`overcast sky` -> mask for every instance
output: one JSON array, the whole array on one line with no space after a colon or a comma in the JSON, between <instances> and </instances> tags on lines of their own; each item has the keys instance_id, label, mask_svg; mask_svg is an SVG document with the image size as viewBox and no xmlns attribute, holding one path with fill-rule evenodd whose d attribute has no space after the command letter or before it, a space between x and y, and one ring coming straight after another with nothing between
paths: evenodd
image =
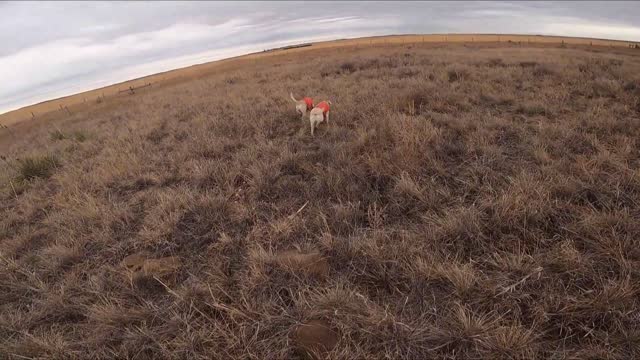
<instances>
[{"instance_id":1,"label":"overcast sky","mask_svg":"<svg viewBox=\"0 0 640 360\"><path fill-rule=\"evenodd\" d=\"M507 33L582 36L636 41L640 40L640 2L525 2L515 1L477 2L235 2L164 2L0 2L0 113L31 104L167 70L278 46L308 41L388 34L417 33Z\"/></svg>"}]
</instances>

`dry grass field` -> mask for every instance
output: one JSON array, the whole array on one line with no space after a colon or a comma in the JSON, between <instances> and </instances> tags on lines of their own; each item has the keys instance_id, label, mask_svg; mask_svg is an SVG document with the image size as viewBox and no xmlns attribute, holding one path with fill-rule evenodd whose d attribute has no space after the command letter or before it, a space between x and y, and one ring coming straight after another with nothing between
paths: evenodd
<instances>
[{"instance_id":1,"label":"dry grass field","mask_svg":"<svg viewBox=\"0 0 640 360\"><path fill-rule=\"evenodd\" d=\"M0 133L0 358L191 358L459 358L640 358L640 51L508 44L422 44L314 49L239 63L202 77L107 100L71 113L56 112L47 119L19 122ZM331 124L322 124L313 138L308 125L297 117L288 92L333 101Z\"/></svg>"}]
</instances>

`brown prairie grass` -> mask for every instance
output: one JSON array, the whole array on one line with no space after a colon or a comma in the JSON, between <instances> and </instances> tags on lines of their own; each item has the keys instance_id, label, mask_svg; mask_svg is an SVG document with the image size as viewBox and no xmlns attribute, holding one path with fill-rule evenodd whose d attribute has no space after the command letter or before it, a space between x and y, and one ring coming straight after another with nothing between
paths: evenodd
<instances>
[{"instance_id":1,"label":"brown prairie grass","mask_svg":"<svg viewBox=\"0 0 640 360\"><path fill-rule=\"evenodd\" d=\"M0 320L0 358L280 358L303 357L360 358L640 358L640 249L640 84L639 55L582 49L503 46L412 44L308 51L247 63L201 78L95 104L86 110L60 114L48 121L22 122L0 132ZM289 91L333 101L331 124L323 124L313 139L288 98Z\"/></svg>"}]
</instances>

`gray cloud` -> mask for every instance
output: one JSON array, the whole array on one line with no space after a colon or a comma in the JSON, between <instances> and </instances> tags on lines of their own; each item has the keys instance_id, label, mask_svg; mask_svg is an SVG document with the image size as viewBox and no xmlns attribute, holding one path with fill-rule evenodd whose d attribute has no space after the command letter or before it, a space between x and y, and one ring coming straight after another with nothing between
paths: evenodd
<instances>
[{"instance_id":1,"label":"gray cloud","mask_svg":"<svg viewBox=\"0 0 640 360\"><path fill-rule=\"evenodd\" d=\"M0 2L0 98L0 112L37 102L166 70L296 42L395 33L521 33L601 37L626 40L640 40L640 29L636 20L640 14L640 2L514 2L491 1L487 2L158 2Z\"/></svg>"}]
</instances>

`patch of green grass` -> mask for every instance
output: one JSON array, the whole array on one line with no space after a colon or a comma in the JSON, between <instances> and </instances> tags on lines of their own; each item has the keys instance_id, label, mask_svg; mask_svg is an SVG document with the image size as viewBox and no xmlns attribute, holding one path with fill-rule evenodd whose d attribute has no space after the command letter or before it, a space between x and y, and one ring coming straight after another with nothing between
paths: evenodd
<instances>
[{"instance_id":1,"label":"patch of green grass","mask_svg":"<svg viewBox=\"0 0 640 360\"><path fill-rule=\"evenodd\" d=\"M538 63L534 61L523 61L519 63L520 66L524 68L534 67L539 64Z\"/></svg>"},{"instance_id":2,"label":"patch of green grass","mask_svg":"<svg viewBox=\"0 0 640 360\"><path fill-rule=\"evenodd\" d=\"M50 137L50 139L54 141L58 141L63 140L67 138L67 137L68 136L58 129L54 130L49 133Z\"/></svg>"},{"instance_id":3,"label":"patch of green grass","mask_svg":"<svg viewBox=\"0 0 640 360\"><path fill-rule=\"evenodd\" d=\"M549 112L545 106L541 103L537 102L525 102L525 103L518 106L517 111L518 113L528 115L528 116L543 115L547 114Z\"/></svg>"},{"instance_id":4,"label":"patch of green grass","mask_svg":"<svg viewBox=\"0 0 640 360\"><path fill-rule=\"evenodd\" d=\"M462 80L468 77L469 74L467 70L461 69L463 70L456 69L452 69L447 72L449 82L453 82Z\"/></svg>"},{"instance_id":5,"label":"patch of green grass","mask_svg":"<svg viewBox=\"0 0 640 360\"><path fill-rule=\"evenodd\" d=\"M60 166L60 162L55 155L46 155L42 156L35 156L17 160L19 164L18 169L19 174L16 180L19 182L23 182L32 180L36 178L46 178L50 177L55 169Z\"/></svg>"},{"instance_id":6,"label":"patch of green grass","mask_svg":"<svg viewBox=\"0 0 640 360\"><path fill-rule=\"evenodd\" d=\"M81 130L77 130L71 133L65 133L58 129L54 131L50 132L50 139L54 141L59 141L67 139L72 139L78 142L83 142L87 140L87 134Z\"/></svg>"},{"instance_id":7,"label":"patch of green grass","mask_svg":"<svg viewBox=\"0 0 640 360\"><path fill-rule=\"evenodd\" d=\"M555 75L555 71L549 66L544 64L539 64L534 67L533 71L533 75L537 77L543 77L548 76Z\"/></svg>"},{"instance_id":8,"label":"patch of green grass","mask_svg":"<svg viewBox=\"0 0 640 360\"><path fill-rule=\"evenodd\" d=\"M81 131L74 131L72 134L73 138L78 142L83 142L87 140L87 134Z\"/></svg>"},{"instance_id":9,"label":"patch of green grass","mask_svg":"<svg viewBox=\"0 0 640 360\"><path fill-rule=\"evenodd\" d=\"M341 64L340 68L341 72L346 73L352 73L356 71L356 66L351 62L345 62Z\"/></svg>"}]
</instances>

